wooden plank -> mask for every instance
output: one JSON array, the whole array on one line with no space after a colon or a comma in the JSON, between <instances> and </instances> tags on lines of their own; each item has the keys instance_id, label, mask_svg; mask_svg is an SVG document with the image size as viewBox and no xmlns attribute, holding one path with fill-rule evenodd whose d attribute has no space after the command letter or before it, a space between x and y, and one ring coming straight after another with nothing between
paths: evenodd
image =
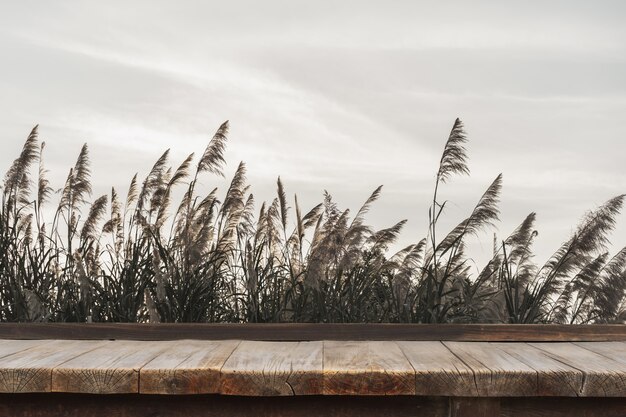
<instances>
[{"instance_id":1,"label":"wooden plank","mask_svg":"<svg viewBox=\"0 0 626 417\"><path fill-rule=\"evenodd\" d=\"M578 342L574 344L611 359L622 363L626 363L626 343L622 342Z\"/></svg>"},{"instance_id":2,"label":"wooden plank","mask_svg":"<svg viewBox=\"0 0 626 417\"><path fill-rule=\"evenodd\" d=\"M0 340L0 358L11 355L18 352L40 345L42 341L34 340Z\"/></svg>"},{"instance_id":3,"label":"wooden plank","mask_svg":"<svg viewBox=\"0 0 626 417\"><path fill-rule=\"evenodd\" d=\"M580 395L585 396L607 397L616 396L622 397L626 395L626 363L616 361L571 343L533 343L532 345L542 350L555 359L580 370L584 373L584 380Z\"/></svg>"},{"instance_id":4,"label":"wooden plank","mask_svg":"<svg viewBox=\"0 0 626 417\"><path fill-rule=\"evenodd\" d=\"M474 374L472 370L440 342L422 341L401 341L398 345L415 371L415 394L420 395L449 396L473 396L478 394L474 380Z\"/></svg>"},{"instance_id":5,"label":"wooden plank","mask_svg":"<svg viewBox=\"0 0 626 417\"><path fill-rule=\"evenodd\" d=\"M324 380L323 393L327 395L414 395L416 389L414 369L396 342L376 341L363 342L359 341L348 342L336 341L324 341Z\"/></svg>"},{"instance_id":6,"label":"wooden plank","mask_svg":"<svg viewBox=\"0 0 626 417\"><path fill-rule=\"evenodd\" d=\"M51 374L54 367L66 361L107 343L100 341L73 341L58 340L41 342L35 346L18 352L0 359L0 392L7 393L47 392L51 391Z\"/></svg>"},{"instance_id":7,"label":"wooden plank","mask_svg":"<svg viewBox=\"0 0 626 417\"><path fill-rule=\"evenodd\" d=\"M81 340L85 339L112 340L174 340L189 339L212 340L302 341L313 340L337 340L354 341L358 340L391 341L399 340L416 341L522 341L532 342L553 341L626 341L626 325L539 325L479 324L320 324L305 323L230 324L192 323L157 324L137 323L0 323L0 339L64 339Z\"/></svg>"},{"instance_id":8,"label":"wooden plank","mask_svg":"<svg viewBox=\"0 0 626 417\"><path fill-rule=\"evenodd\" d=\"M52 392L91 393L106 394L119 393L137 393L139 388L139 369L151 360L158 354L170 346L173 342L148 343L135 341L116 341L109 345L100 347L66 362L54 368L52 372Z\"/></svg>"},{"instance_id":9,"label":"wooden plank","mask_svg":"<svg viewBox=\"0 0 626 417\"><path fill-rule=\"evenodd\" d=\"M307 395L322 394L322 362L323 342L265 342L243 341L234 351L221 369L221 380L220 393L230 395L267 396Z\"/></svg>"},{"instance_id":10,"label":"wooden plank","mask_svg":"<svg viewBox=\"0 0 626 417\"><path fill-rule=\"evenodd\" d=\"M492 345L502 350L513 357L531 367L537 372L538 396L571 396L575 397L579 395L582 388L584 375L581 371L552 358L543 351L525 343L492 343Z\"/></svg>"},{"instance_id":11,"label":"wooden plank","mask_svg":"<svg viewBox=\"0 0 626 417\"><path fill-rule=\"evenodd\" d=\"M448 417L448 399L441 397L394 396L384 397L322 396L247 397L216 395L182 395L178 396L135 394L115 395L67 394L24 394L7 396L0 394L0 415L15 417L189 417L318 417L326 416L339 417L378 417L382 416L405 417Z\"/></svg>"},{"instance_id":12,"label":"wooden plank","mask_svg":"<svg viewBox=\"0 0 626 417\"><path fill-rule=\"evenodd\" d=\"M497 397L502 396L532 396L538 394L537 377L537 372L529 366L489 343L483 342L443 342L447 347L474 372L476 388L479 396Z\"/></svg>"},{"instance_id":13,"label":"wooden plank","mask_svg":"<svg viewBox=\"0 0 626 417\"><path fill-rule=\"evenodd\" d=\"M140 369L140 381L139 392L149 394L195 394L218 393L220 384L220 371L225 362L241 341L209 341L183 340L175 343L154 358Z\"/></svg>"}]
</instances>

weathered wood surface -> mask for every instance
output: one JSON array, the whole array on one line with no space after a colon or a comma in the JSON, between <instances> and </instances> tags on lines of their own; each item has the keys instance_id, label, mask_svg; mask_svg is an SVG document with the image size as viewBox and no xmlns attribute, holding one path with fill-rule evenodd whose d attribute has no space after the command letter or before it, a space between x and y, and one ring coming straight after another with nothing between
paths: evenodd
<instances>
[{"instance_id":1,"label":"weathered wood surface","mask_svg":"<svg viewBox=\"0 0 626 417\"><path fill-rule=\"evenodd\" d=\"M489 396L493 397L506 396L536 396L538 391L537 382L537 371L490 343L482 342L471 343L457 342L444 342L445 346L462 361L474 371L475 386L479 396Z\"/></svg>"},{"instance_id":2,"label":"weathered wood surface","mask_svg":"<svg viewBox=\"0 0 626 417\"><path fill-rule=\"evenodd\" d=\"M171 346L172 342L149 343L134 341L115 341L75 357L54 368L52 374L52 391L57 392L88 393L108 394L117 393L137 393L139 389L139 370L161 352Z\"/></svg>"},{"instance_id":3,"label":"weathered wood surface","mask_svg":"<svg viewBox=\"0 0 626 417\"><path fill-rule=\"evenodd\" d=\"M225 362L241 342L237 341L209 341L186 340L176 342L160 353L140 369L140 383L139 392L149 394L206 394L219 392L220 378L220 372Z\"/></svg>"},{"instance_id":4,"label":"weathered wood surface","mask_svg":"<svg viewBox=\"0 0 626 417\"><path fill-rule=\"evenodd\" d=\"M468 397L626 397L626 342L543 343L368 341L261 342L249 341L210 341L192 340L149 342L134 341L0 340L0 392L39 392L175 394L219 394L255 396L326 395L394 395Z\"/></svg>"},{"instance_id":5,"label":"weathered wood surface","mask_svg":"<svg viewBox=\"0 0 626 417\"><path fill-rule=\"evenodd\" d=\"M36 340L0 340L0 358L11 355L17 352L23 351L33 347L39 346L44 342Z\"/></svg>"},{"instance_id":6,"label":"weathered wood surface","mask_svg":"<svg viewBox=\"0 0 626 417\"><path fill-rule=\"evenodd\" d=\"M523 343L493 343L492 345L503 351L537 371L537 390L536 395L541 396L570 396L575 397L580 395L583 386L584 376L583 372L571 366L565 364L553 358L543 351Z\"/></svg>"},{"instance_id":7,"label":"weathered wood surface","mask_svg":"<svg viewBox=\"0 0 626 417\"><path fill-rule=\"evenodd\" d=\"M570 343L550 344L552 343L533 343L532 345L546 352L549 356L570 366L578 369L584 373L583 385L580 392L582 396L597 397L626 397L626 362L622 361L617 361L577 345Z\"/></svg>"},{"instance_id":8,"label":"weathered wood surface","mask_svg":"<svg viewBox=\"0 0 626 417\"><path fill-rule=\"evenodd\" d=\"M386 341L353 342L331 341L325 341L324 346L324 386L323 393L329 395L411 395L416 393L415 380L415 372L409 361L396 342Z\"/></svg>"},{"instance_id":9,"label":"weathered wood surface","mask_svg":"<svg viewBox=\"0 0 626 417\"><path fill-rule=\"evenodd\" d=\"M415 372L415 394L420 395L432 395L461 396L478 395L472 369L469 367L440 342L420 341L405 341L397 343L411 365Z\"/></svg>"},{"instance_id":10,"label":"weathered wood surface","mask_svg":"<svg viewBox=\"0 0 626 417\"><path fill-rule=\"evenodd\" d=\"M235 395L277 396L294 395L313 395L322 393L323 350L323 342L266 342L242 341L225 363L221 370L221 382L220 393Z\"/></svg>"},{"instance_id":11,"label":"weathered wood surface","mask_svg":"<svg viewBox=\"0 0 626 417\"><path fill-rule=\"evenodd\" d=\"M85 340L91 339L108 340L176 340L187 339L210 340L305 341L317 340L410 341L502 341L506 342L609 341L626 341L626 326L621 324L611 325L553 325L449 324L323 324L301 323L233 324L190 323L160 324L111 323L0 323L0 339L62 339Z\"/></svg>"},{"instance_id":12,"label":"weathered wood surface","mask_svg":"<svg viewBox=\"0 0 626 417\"><path fill-rule=\"evenodd\" d=\"M53 369L66 361L75 357L79 354L109 343L100 341L73 341L58 340L45 342L0 358L0 392L7 393L51 392L51 378ZM24 346L14 346L18 348Z\"/></svg>"},{"instance_id":13,"label":"weathered wood surface","mask_svg":"<svg viewBox=\"0 0 626 417\"><path fill-rule=\"evenodd\" d=\"M622 342L596 342L592 343L586 342L578 342L574 344L611 359L622 363L626 363L626 343Z\"/></svg>"}]
</instances>

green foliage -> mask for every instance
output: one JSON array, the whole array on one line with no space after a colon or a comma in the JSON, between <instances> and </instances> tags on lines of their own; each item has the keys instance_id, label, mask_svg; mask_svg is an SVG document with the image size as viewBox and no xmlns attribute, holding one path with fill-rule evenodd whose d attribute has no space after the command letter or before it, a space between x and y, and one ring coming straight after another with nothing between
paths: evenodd
<instances>
[{"instance_id":1,"label":"green foliage","mask_svg":"<svg viewBox=\"0 0 626 417\"><path fill-rule=\"evenodd\" d=\"M220 126L196 164L192 153L175 170L169 163L169 150L161 156L141 183L135 175L123 200L114 188L109 195L92 199L88 146L84 145L61 190L57 209L45 207L52 193L43 163L44 143L39 144L37 126L29 135L22 151L5 175L0 212L0 321L203 322L410 322L601 323L622 321L626 286L626 247L610 258L606 246L625 197L619 195L585 216L574 233L542 267L534 263L532 245L537 235L533 212L503 242L494 241L494 257L477 273L464 249L468 238L489 230L498 219L502 176L498 175L466 217L447 233L441 233L439 222L448 202L439 200L439 189L459 175L469 174L465 145L467 141L462 122L457 118L445 145L436 177L426 237L394 253L390 252L407 220L377 231L366 223L366 213L381 195L382 186L373 191L353 217L348 209L340 209L327 192L321 203L304 213L295 195L292 204L282 180L277 179L277 197L255 209L255 200L246 181L246 166L241 163L222 199L217 188L204 195L196 187L201 177L222 176L229 123ZM176 206L172 195L183 195Z\"/></svg>"}]
</instances>

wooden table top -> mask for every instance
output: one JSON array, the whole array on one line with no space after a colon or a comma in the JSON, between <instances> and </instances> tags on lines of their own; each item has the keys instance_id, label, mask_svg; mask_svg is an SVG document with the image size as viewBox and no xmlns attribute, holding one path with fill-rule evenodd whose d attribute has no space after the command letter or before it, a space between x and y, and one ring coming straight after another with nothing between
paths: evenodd
<instances>
[{"instance_id":1,"label":"wooden table top","mask_svg":"<svg viewBox=\"0 0 626 417\"><path fill-rule=\"evenodd\" d=\"M0 393L33 392L175 394L217 394L255 396L306 395L399 395L485 397L551 396L626 397L626 342L543 342L535 343L513 342L409 341L322 341L286 342L231 340L113 341L83 340L0 340Z\"/></svg>"}]
</instances>

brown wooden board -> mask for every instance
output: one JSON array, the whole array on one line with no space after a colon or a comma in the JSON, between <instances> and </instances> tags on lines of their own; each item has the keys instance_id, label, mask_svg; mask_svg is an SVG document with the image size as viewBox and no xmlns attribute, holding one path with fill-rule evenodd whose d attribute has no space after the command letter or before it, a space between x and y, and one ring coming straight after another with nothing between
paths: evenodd
<instances>
[{"instance_id":1,"label":"brown wooden board","mask_svg":"<svg viewBox=\"0 0 626 417\"><path fill-rule=\"evenodd\" d=\"M584 375L582 371L565 364L560 361L553 358L543 351L525 343L491 343L491 345L496 347L529 366L537 372L537 395L544 396L579 396L582 390Z\"/></svg>"},{"instance_id":2,"label":"brown wooden board","mask_svg":"<svg viewBox=\"0 0 626 417\"><path fill-rule=\"evenodd\" d=\"M447 348L441 342L421 341L403 341L397 343L415 371L415 394L420 395L453 396L465 396L478 395L476 388L473 371Z\"/></svg>"},{"instance_id":3,"label":"brown wooden board","mask_svg":"<svg viewBox=\"0 0 626 417\"><path fill-rule=\"evenodd\" d=\"M37 345L25 350L21 350L13 354L0 358L0 392L17 392L21 393L30 392L51 392L51 377L53 368L69 360L105 344L110 343L103 341L82 341L50 340L41 342ZM12 341L16 344L21 344L21 341Z\"/></svg>"},{"instance_id":4,"label":"brown wooden board","mask_svg":"<svg viewBox=\"0 0 626 417\"><path fill-rule=\"evenodd\" d=\"M461 324L312 324L290 323L262 324L194 324L186 323L164 324L104 323L0 323L0 339L95 339L162 340L197 339L208 340L230 340L234 339L268 341L347 340L465 341L527 341L531 342L554 341L626 341L626 325L535 325Z\"/></svg>"},{"instance_id":5,"label":"brown wooden board","mask_svg":"<svg viewBox=\"0 0 626 417\"><path fill-rule=\"evenodd\" d=\"M183 340L174 343L155 357L140 369L140 381L139 392L149 394L197 394L218 393L220 384L220 371L225 362L241 341L211 341Z\"/></svg>"},{"instance_id":6,"label":"brown wooden board","mask_svg":"<svg viewBox=\"0 0 626 417\"><path fill-rule=\"evenodd\" d=\"M302 395L322 394L323 342L272 342L242 341L225 363L221 370L221 382L220 393L232 395L269 396Z\"/></svg>"},{"instance_id":7,"label":"brown wooden board","mask_svg":"<svg viewBox=\"0 0 626 417\"><path fill-rule=\"evenodd\" d=\"M559 361L574 368L581 370L584 374L583 384L580 395L594 397L626 397L626 363L613 360L607 357L571 343L561 343L557 344L549 343L533 343L532 345L544 351L550 356Z\"/></svg>"},{"instance_id":8,"label":"brown wooden board","mask_svg":"<svg viewBox=\"0 0 626 417\"><path fill-rule=\"evenodd\" d=\"M41 345L42 342L39 340L0 340L0 358L11 355L24 350Z\"/></svg>"},{"instance_id":9,"label":"brown wooden board","mask_svg":"<svg viewBox=\"0 0 626 417\"><path fill-rule=\"evenodd\" d=\"M324 341L324 360L323 364L324 384L323 393L329 395L415 395L415 372L409 361L396 342L383 341L350 342L334 341Z\"/></svg>"},{"instance_id":10,"label":"brown wooden board","mask_svg":"<svg viewBox=\"0 0 626 417\"><path fill-rule=\"evenodd\" d=\"M537 381L537 373L534 369L493 345L486 342L469 343L465 342L443 342L445 346L449 348L451 352L473 370L476 388L479 396L499 397L504 396L530 396L537 395L538 390Z\"/></svg>"},{"instance_id":11,"label":"brown wooden board","mask_svg":"<svg viewBox=\"0 0 626 417\"><path fill-rule=\"evenodd\" d=\"M626 342L578 342L574 344L598 354L605 356L611 359L622 363L626 363Z\"/></svg>"},{"instance_id":12,"label":"brown wooden board","mask_svg":"<svg viewBox=\"0 0 626 417\"><path fill-rule=\"evenodd\" d=\"M139 370L156 356L176 342L168 341L156 343L148 343L136 341L117 341L90 351L55 367L52 372L52 391L57 392L88 393L108 394L117 393L137 393L139 389Z\"/></svg>"}]
</instances>

